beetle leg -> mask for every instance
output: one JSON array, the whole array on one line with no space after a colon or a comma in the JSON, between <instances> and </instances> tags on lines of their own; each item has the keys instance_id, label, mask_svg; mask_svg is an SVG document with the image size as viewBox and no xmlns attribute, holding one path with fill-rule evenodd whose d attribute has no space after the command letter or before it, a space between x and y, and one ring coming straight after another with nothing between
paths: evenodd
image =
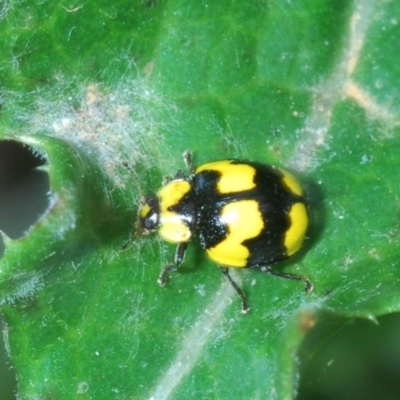
<instances>
[{"instance_id":1,"label":"beetle leg","mask_svg":"<svg viewBox=\"0 0 400 400\"><path fill-rule=\"evenodd\" d=\"M305 276L287 273L285 273L273 270L270 265L262 265L264 266L260 266L260 268L263 272L268 273L275 276L287 279L297 280L301 281L305 283L305 290L306 294L310 294L311 293L313 289L313 285L309 278Z\"/></svg>"},{"instance_id":2,"label":"beetle leg","mask_svg":"<svg viewBox=\"0 0 400 400\"><path fill-rule=\"evenodd\" d=\"M184 180L186 178L184 172L182 170L178 170L174 177L174 180Z\"/></svg>"},{"instance_id":3,"label":"beetle leg","mask_svg":"<svg viewBox=\"0 0 400 400\"><path fill-rule=\"evenodd\" d=\"M175 257L174 259L174 263L166 266L163 269L158 279L158 283L162 286L164 286L168 276L170 272L173 272L177 270L182 263L185 257L187 245L187 242L182 242L184 243L179 243L176 249Z\"/></svg>"},{"instance_id":4,"label":"beetle leg","mask_svg":"<svg viewBox=\"0 0 400 400\"><path fill-rule=\"evenodd\" d=\"M247 313L250 309L248 305L246 297L243 291L232 278L230 275L227 267L219 266L219 267L222 272L227 278L234 289L241 299L242 303L242 313Z\"/></svg>"},{"instance_id":5,"label":"beetle leg","mask_svg":"<svg viewBox=\"0 0 400 400\"><path fill-rule=\"evenodd\" d=\"M185 164L187 167L191 175L192 173L193 175L194 169L192 161L192 153L190 150L186 150L183 154L183 157Z\"/></svg>"},{"instance_id":6,"label":"beetle leg","mask_svg":"<svg viewBox=\"0 0 400 400\"><path fill-rule=\"evenodd\" d=\"M186 150L183 154L183 156L185 164L189 171L189 175L192 179L193 178L195 174L194 171L193 161L192 157L192 153L190 150Z\"/></svg>"}]
</instances>

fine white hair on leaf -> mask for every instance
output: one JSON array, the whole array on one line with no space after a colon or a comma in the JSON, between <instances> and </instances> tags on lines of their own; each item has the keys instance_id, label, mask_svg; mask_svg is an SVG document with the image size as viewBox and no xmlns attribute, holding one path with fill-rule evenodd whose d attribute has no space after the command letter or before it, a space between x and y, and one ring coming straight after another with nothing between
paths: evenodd
<instances>
[{"instance_id":1,"label":"fine white hair on leaf","mask_svg":"<svg viewBox=\"0 0 400 400\"><path fill-rule=\"evenodd\" d=\"M126 170L121 166L126 162L133 168L138 162L157 167L169 152L163 146L163 134L168 128L161 114L172 112L164 99L151 88L146 77L124 78L113 86L97 83L78 83L71 80L70 84L64 83L62 79L52 87L39 89L32 94L33 99L33 110L28 110L16 107L15 118L24 123L24 133L31 135L44 134L66 140L83 149L89 157L95 157L103 171L120 187L124 187L124 181L120 179ZM6 97L18 97L9 92Z\"/></svg>"}]
</instances>

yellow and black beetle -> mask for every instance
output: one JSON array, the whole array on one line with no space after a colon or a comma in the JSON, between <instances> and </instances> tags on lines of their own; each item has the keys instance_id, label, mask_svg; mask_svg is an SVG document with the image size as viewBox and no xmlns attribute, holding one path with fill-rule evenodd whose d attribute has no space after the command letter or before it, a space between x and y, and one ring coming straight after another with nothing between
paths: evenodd
<instances>
[{"instance_id":1,"label":"yellow and black beetle","mask_svg":"<svg viewBox=\"0 0 400 400\"><path fill-rule=\"evenodd\" d=\"M242 300L242 311L247 312L249 308L244 293L229 274L228 267L245 268L259 268L264 272L283 278L304 281L306 293L311 293L313 286L309 279L303 276L275 271L270 267L275 263L289 257L299 250L303 242L308 224L308 216L301 186L291 174L278 168L260 163L230 159L203 164L194 169L191 164L191 154L186 152L185 157L190 170L188 178L180 169L172 180L161 187L157 194L146 198L139 211L139 223L146 232L158 230L159 235L166 241L178 244L173 264L164 267L158 281L163 287L169 272L177 270L184 260L187 245L197 231L202 245L211 259L217 263Z\"/></svg>"}]
</instances>

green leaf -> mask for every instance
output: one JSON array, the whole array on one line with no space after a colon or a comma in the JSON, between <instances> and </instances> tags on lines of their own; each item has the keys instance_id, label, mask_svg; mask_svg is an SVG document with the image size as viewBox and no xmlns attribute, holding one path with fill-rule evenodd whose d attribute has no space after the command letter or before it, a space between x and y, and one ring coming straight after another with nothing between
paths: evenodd
<instances>
[{"instance_id":1,"label":"green leaf","mask_svg":"<svg viewBox=\"0 0 400 400\"><path fill-rule=\"evenodd\" d=\"M110 2L98 0L87 2L8 2L1 11L0 42L3 56L0 62L3 106L1 124L2 138L26 145L32 157L41 160L40 170L49 175L48 203L35 221L29 223L19 237L6 238L0 266L0 301L6 324L5 337L17 377L19 398L158 399L294 398L298 382L297 351L306 333L326 317L325 311L344 317L375 317L400 310L398 205L400 194L398 179L399 117L395 106L399 99L399 65L394 61L400 33L399 17L395 2L301 0L288 4L279 1L219 2L156 1ZM252 309L248 316L241 315L239 298L195 241L189 248L183 267L170 277L165 289L156 284L161 267L173 259L174 249L156 236L140 237L135 230L140 196L158 190L163 176L171 176L183 166L182 152L191 148L196 164L232 156L274 164L294 172L305 187L310 208L311 225L303 251L275 268L309 276L315 286L313 294L305 296L302 284L267 276L257 269L231 273L247 294ZM8 175L19 168L15 156L10 164L1 164Z\"/></svg>"}]
</instances>

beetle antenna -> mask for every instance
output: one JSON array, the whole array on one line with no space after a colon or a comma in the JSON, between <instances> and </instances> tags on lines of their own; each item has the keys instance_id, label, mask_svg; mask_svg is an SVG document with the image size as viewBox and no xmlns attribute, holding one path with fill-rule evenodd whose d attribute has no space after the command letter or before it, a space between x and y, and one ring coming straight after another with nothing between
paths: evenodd
<instances>
[{"instance_id":1,"label":"beetle antenna","mask_svg":"<svg viewBox=\"0 0 400 400\"><path fill-rule=\"evenodd\" d=\"M131 174L136 184L137 189L139 194L139 200L138 215L140 211L141 206L146 203L146 197L142 191L140 181L136 172L129 164L127 161L123 161L122 166L128 170ZM131 235L124 243L119 250L126 250L135 240L143 235L143 230L139 222L139 215L137 216L135 226L134 234Z\"/></svg>"}]
</instances>

